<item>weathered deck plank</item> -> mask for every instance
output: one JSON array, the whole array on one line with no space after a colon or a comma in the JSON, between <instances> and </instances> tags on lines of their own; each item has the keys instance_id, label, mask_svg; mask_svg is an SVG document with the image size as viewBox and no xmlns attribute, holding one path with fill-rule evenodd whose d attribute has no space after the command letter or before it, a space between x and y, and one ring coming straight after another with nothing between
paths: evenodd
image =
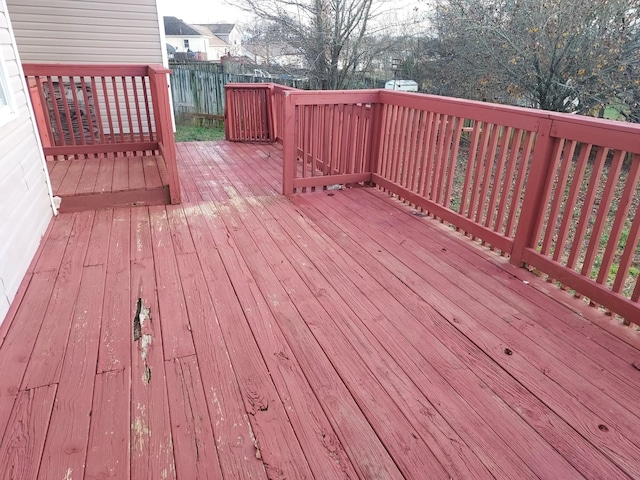
<instances>
[{"instance_id":1,"label":"weathered deck plank","mask_svg":"<svg viewBox=\"0 0 640 480\"><path fill-rule=\"evenodd\" d=\"M408 207L371 188L310 193L288 198L280 197L280 147L219 142L178 145L185 203L177 206L122 208L78 214L62 214L54 220L2 331L0 388L0 467L28 478L99 478L110 475L119 478L365 478L626 478L640 476L639 407L640 337L599 314L432 219L413 215ZM113 182L114 166L86 161L82 171L61 161L51 176L83 188ZM132 175L146 175L143 156L118 173L133 186Z\"/></svg>"}]
</instances>

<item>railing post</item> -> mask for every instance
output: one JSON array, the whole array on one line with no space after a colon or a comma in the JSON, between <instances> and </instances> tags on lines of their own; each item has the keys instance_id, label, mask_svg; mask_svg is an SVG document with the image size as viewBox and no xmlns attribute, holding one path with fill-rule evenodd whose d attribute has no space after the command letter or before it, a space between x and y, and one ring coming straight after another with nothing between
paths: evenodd
<instances>
[{"instance_id":1,"label":"railing post","mask_svg":"<svg viewBox=\"0 0 640 480\"><path fill-rule=\"evenodd\" d=\"M176 148L172 125L168 89L167 74L172 72L162 66L149 66L148 71L150 82L153 105L154 118L156 127L156 132L163 157L167 168L169 179L169 191L172 204L177 204L181 202L181 196L177 167Z\"/></svg>"},{"instance_id":2,"label":"railing post","mask_svg":"<svg viewBox=\"0 0 640 480\"><path fill-rule=\"evenodd\" d=\"M293 184L295 175L296 163L296 108L293 93L286 90L283 94L283 114L284 121L281 127L283 136L283 170L282 191L283 195L291 195L295 192Z\"/></svg>"},{"instance_id":3,"label":"railing post","mask_svg":"<svg viewBox=\"0 0 640 480\"><path fill-rule=\"evenodd\" d=\"M273 84L269 83L266 95L267 97L267 107L266 118L268 123L269 133L269 140L275 143L277 139L276 136L275 118L274 107L274 88Z\"/></svg>"},{"instance_id":4,"label":"railing post","mask_svg":"<svg viewBox=\"0 0 640 480\"><path fill-rule=\"evenodd\" d=\"M368 173L376 173L380 155L380 149L383 135L382 128L383 123L382 115L384 111L384 107L379 98L380 94L378 91L378 98L376 102L372 104L371 117L370 143L371 147L369 154L368 165Z\"/></svg>"},{"instance_id":5,"label":"railing post","mask_svg":"<svg viewBox=\"0 0 640 480\"><path fill-rule=\"evenodd\" d=\"M552 166L552 159L555 142L551 135L551 130L553 121L549 118L543 118L540 122L536 137L533 155L525 189L525 195L513 243L510 259L511 263L521 267L524 249L533 247L540 232L546 210L546 201L549 194L551 177L554 173Z\"/></svg>"}]
</instances>

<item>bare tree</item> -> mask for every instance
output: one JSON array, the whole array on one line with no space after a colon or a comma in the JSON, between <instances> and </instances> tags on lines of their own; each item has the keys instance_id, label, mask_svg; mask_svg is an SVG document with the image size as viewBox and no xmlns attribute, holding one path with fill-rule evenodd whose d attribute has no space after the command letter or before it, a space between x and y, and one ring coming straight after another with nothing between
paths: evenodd
<instances>
[{"instance_id":1,"label":"bare tree","mask_svg":"<svg viewBox=\"0 0 640 480\"><path fill-rule=\"evenodd\" d=\"M277 31L282 32L282 39L295 48L304 58L308 67L311 87L321 89L337 89L344 88L350 75L370 57L379 53L380 48L372 48L372 21L380 10L381 0L228 0L231 4L253 13L259 18L277 26Z\"/></svg>"},{"instance_id":2,"label":"bare tree","mask_svg":"<svg viewBox=\"0 0 640 480\"><path fill-rule=\"evenodd\" d=\"M548 110L585 113L602 112L606 105L629 102L638 96L637 70L640 59L638 12L639 0L435 0L432 18L439 48L431 63L441 93L467 97L520 103ZM625 111L630 112L630 105L626 105Z\"/></svg>"}]
</instances>

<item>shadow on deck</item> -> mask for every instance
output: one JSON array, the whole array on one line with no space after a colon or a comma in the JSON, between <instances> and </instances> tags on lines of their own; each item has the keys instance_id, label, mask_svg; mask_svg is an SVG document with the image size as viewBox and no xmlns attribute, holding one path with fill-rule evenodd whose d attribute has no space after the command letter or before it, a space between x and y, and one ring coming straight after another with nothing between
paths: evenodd
<instances>
[{"instance_id":1,"label":"shadow on deck","mask_svg":"<svg viewBox=\"0 0 640 480\"><path fill-rule=\"evenodd\" d=\"M243 476L254 478L627 478L640 476L640 405L640 337L634 332L431 219L423 217L377 189L367 188L317 192L288 197L280 196L281 152L277 146L218 143L178 144L182 205L108 209L59 215L53 223L2 328L0 414L0 477L20 469L22 478L94 478L183 478Z\"/></svg>"}]
</instances>

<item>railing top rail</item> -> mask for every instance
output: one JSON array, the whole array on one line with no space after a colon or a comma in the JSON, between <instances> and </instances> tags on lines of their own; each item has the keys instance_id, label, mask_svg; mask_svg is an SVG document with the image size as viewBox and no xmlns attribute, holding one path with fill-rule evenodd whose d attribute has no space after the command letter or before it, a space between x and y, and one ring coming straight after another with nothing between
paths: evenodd
<instances>
[{"instance_id":1,"label":"railing top rail","mask_svg":"<svg viewBox=\"0 0 640 480\"><path fill-rule=\"evenodd\" d=\"M334 104L374 103L380 102L380 92L383 90L375 89L370 89L366 90L348 90L336 91L332 90L312 91L308 91L298 90L284 93L292 98L295 105L311 105Z\"/></svg>"},{"instance_id":2,"label":"railing top rail","mask_svg":"<svg viewBox=\"0 0 640 480\"><path fill-rule=\"evenodd\" d=\"M276 91L303 91L294 87L290 87L285 85L273 83L270 85L273 85L273 89Z\"/></svg>"},{"instance_id":3,"label":"railing top rail","mask_svg":"<svg viewBox=\"0 0 640 480\"><path fill-rule=\"evenodd\" d=\"M157 73L170 73L171 71L160 65L154 65L130 64L126 65L112 64L50 64L36 63L32 64L26 63L23 67L25 75L30 76L104 76L108 77L119 76L147 76L151 67ZM165 71L160 72L160 68Z\"/></svg>"},{"instance_id":4,"label":"railing top rail","mask_svg":"<svg viewBox=\"0 0 640 480\"><path fill-rule=\"evenodd\" d=\"M640 125L604 119L589 117L556 113L550 113L549 117L553 121L551 132L552 137L562 138L619 150L640 154Z\"/></svg>"},{"instance_id":5,"label":"railing top rail","mask_svg":"<svg viewBox=\"0 0 640 480\"><path fill-rule=\"evenodd\" d=\"M235 90L246 89L251 90L262 89L266 90L274 88L275 84L271 83L228 83L225 85L225 89L231 89Z\"/></svg>"}]
</instances>

